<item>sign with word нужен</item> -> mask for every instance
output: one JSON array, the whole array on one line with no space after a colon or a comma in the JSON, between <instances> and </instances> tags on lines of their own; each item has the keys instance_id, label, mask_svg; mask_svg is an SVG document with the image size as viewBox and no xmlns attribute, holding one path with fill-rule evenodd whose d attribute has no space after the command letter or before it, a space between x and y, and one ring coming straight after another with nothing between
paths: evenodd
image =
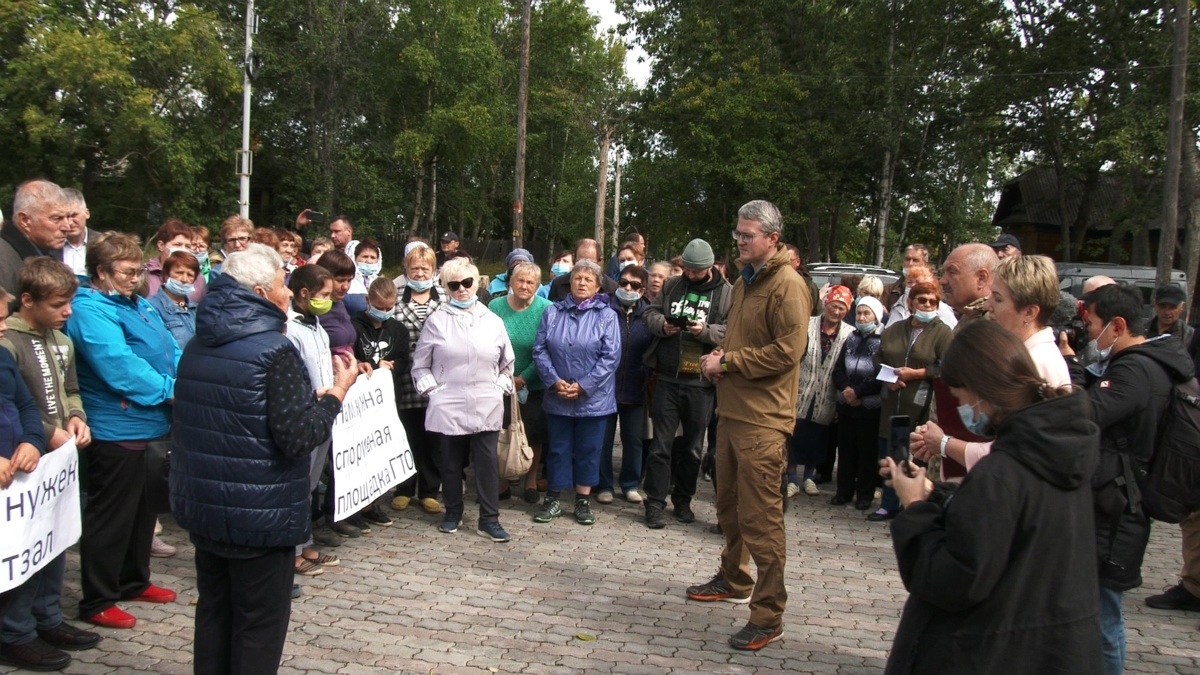
<instances>
[{"instance_id":1,"label":"sign with word \u043d\u0443\u0436\u0435\u043d","mask_svg":"<svg viewBox=\"0 0 1200 675\"><path fill-rule=\"evenodd\" d=\"M10 487L0 490L0 593L18 587L79 539L82 527L79 488L79 456L73 439L41 457L36 469L29 473L17 473Z\"/></svg>"},{"instance_id":2,"label":"sign with word \u043d\u0443\u0436\u0435\u043d","mask_svg":"<svg viewBox=\"0 0 1200 675\"><path fill-rule=\"evenodd\" d=\"M392 371L380 367L369 376L360 375L345 397L342 409L332 427L332 455L335 491L335 521L340 521L368 506L390 488L413 476L416 470L408 440L397 413Z\"/></svg>"}]
</instances>

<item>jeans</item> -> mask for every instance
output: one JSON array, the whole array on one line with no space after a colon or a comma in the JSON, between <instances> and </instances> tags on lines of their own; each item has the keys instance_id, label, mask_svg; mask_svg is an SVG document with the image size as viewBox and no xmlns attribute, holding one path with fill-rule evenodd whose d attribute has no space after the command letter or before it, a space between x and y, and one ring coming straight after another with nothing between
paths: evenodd
<instances>
[{"instance_id":1,"label":"jeans","mask_svg":"<svg viewBox=\"0 0 1200 675\"><path fill-rule=\"evenodd\" d=\"M619 405L617 413L608 418L600 462L598 491L612 491L614 486L613 479L613 454L616 431L616 427L619 421L623 448L619 478L619 487L623 493L637 489L642 474L642 439L645 429L645 405Z\"/></svg>"},{"instance_id":2,"label":"jeans","mask_svg":"<svg viewBox=\"0 0 1200 675\"><path fill-rule=\"evenodd\" d=\"M882 496L880 508L891 512L900 511L900 503L895 490L891 487L884 485L882 489ZM878 439L879 448L877 460L882 460L888 456L888 450L889 440L885 438ZM874 469L878 476L878 464Z\"/></svg>"},{"instance_id":3,"label":"jeans","mask_svg":"<svg viewBox=\"0 0 1200 675\"><path fill-rule=\"evenodd\" d=\"M3 619L3 628L0 632L0 642L12 645L22 645L33 641L37 636L37 630L56 628L63 620L60 602L67 556L61 553L18 588L11 590L12 602L7 611L0 615Z\"/></svg>"},{"instance_id":4,"label":"jeans","mask_svg":"<svg viewBox=\"0 0 1200 675\"><path fill-rule=\"evenodd\" d=\"M561 491L578 486L595 486L599 481L599 469L601 450L609 415L590 417L575 417L547 414L549 441L546 457L546 471L549 491Z\"/></svg>"},{"instance_id":5,"label":"jeans","mask_svg":"<svg viewBox=\"0 0 1200 675\"><path fill-rule=\"evenodd\" d=\"M1122 608L1123 592L1115 591L1101 586L1099 590L1100 594L1100 618L1105 668L1105 675L1122 675L1126 651L1125 619Z\"/></svg>"}]
</instances>

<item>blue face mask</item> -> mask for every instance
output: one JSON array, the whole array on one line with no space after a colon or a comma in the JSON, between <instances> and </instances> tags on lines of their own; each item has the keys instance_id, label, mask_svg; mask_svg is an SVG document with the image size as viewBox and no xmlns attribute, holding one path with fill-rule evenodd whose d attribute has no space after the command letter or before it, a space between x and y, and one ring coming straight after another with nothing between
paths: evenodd
<instances>
[{"instance_id":1,"label":"blue face mask","mask_svg":"<svg viewBox=\"0 0 1200 675\"><path fill-rule=\"evenodd\" d=\"M621 304L626 306L630 306L636 303L641 297L641 296L638 292L622 288L618 288L615 292L616 297Z\"/></svg>"},{"instance_id":2,"label":"blue face mask","mask_svg":"<svg viewBox=\"0 0 1200 675\"><path fill-rule=\"evenodd\" d=\"M919 310L914 313L914 317L921 323L928 323L938 316L937 315L936 311L931 311Z\"/></svg>"},{"instance_id":3,"label":"blue face mask","mask_svg":"<svg viewBox=\"0 0 1200 675\"><path fill-rule=\"evenodd\" d=\"M856 323L855 325L857 330L864 335L870 334L872 332L876 329L877 323L873 321L868 323Z\"/></svg>"},{"instance_id":4,"label":"blue face mask","mask_svg":"<svg viewBox=\"0 0 1200 675\"><path fill-rule=\"evenodd\" d=\"M978 436L984 436L989 421L987 414L976 410L977 402L975 405L965 404L958 406L957 411L965 427L972 433Z\"/></svg>"},{"instance_id":5,"label":"blue face mask","mask_svg":"<svg viewBox=\"0 0 1200 675\"><path fill-rule=\"evenodd\" d=\"M557 277L566 274L570 271L570 266L565 264L557 263L551 266L551 270L552 274Z\"/></svg>"},{"instance_id":6,"label":"blue face mask","mask_svg":"<svg viewBox=\"0 0 1200 675\"><path fill-rule=\"evenodd\" d=\"M452 297L448 302L453 306L460 309L468 309L477 301L477 297L473 294L469 299L461 301Z\"/></svg>"},{"instance_id":7,"label":"blue face mask","mask_svg":"<svg viewBox=\"0 0 1200 675\"><path fill-rule=\"evenodd\" d=\"M193 253L202 266L209 262L209 254L207 250L197 253Z\"/></svg>"},{"instance_id":8,"label":"blue face mask","mask_svg":"<svg viewBox=\"0 0 1200 675\"><path fill-rule=\"evenodd\" d=\"M382 267L381 263L372 263L358 262L357 266L359 273L365 276L373 276L378 275Z\"/></svg>"},{"instance_id":9,"label":"blue face mask","mask_svg":"<svg viewBox=\"0 0 1200 675\"><path fill-rule=\"evenodd\" d=\"M433 285L433 279L423 280L417 280L409 278L406 283L408 288L416 292L421 292L428 291Z\"/></svg>"},{"instance_id":10,"label":"blue face mask","mask_svg":"<svg viewBox=\"0 0 1200 675\"><path fill-rule=\"evenodd\" d=\"M195 292L194 284L185 284L173 278L168 278L163 285L169 292L179 296L187 296Z\"/></svg>"},{"instance_id":11,"label":"blue face mask","mask_svg":"<svg viewBox=\"0 0 1200 675\"><path fill-rule=\"evenodd\" d=\"M394 314L394 310L381 310L369 305L367 311L368 316L376 321L383 322L392 318Z\"/></svg>"}]
</instances>

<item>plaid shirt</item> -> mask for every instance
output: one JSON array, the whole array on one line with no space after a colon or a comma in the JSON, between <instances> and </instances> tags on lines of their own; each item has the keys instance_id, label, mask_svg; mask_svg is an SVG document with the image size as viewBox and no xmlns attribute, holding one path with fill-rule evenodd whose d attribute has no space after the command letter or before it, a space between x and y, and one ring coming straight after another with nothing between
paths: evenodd
<instances>
[{"instance_id":1,"label":"plaid shirt","mask_svg":"<svg viewBox=\"0 0 1200 675\"><path fill-rule=\"evenodd\" d=\"M430 299L426 305L428 309L424 319L418 312L419 303L411 301L411 289L403 288L397 303L395 317L409 332L410 355L418 342L425 320L442 303L445 296L443 290L436 286L431 289ZM401 380L397 395L397 409L425 408L429 400L418 393L411 376L411 358L402 368L393 374Z\"/></svg>"}]
</instances>

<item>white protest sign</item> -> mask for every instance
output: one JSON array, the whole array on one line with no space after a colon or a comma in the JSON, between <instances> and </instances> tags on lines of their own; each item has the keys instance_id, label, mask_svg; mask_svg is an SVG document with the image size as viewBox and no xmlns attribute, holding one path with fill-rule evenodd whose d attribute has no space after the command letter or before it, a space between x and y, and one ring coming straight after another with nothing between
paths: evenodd
<instances>
[{"instance_id":1,"label":"white protest sign","mask_svg":"<svg viewBox=\"0 0 1200 675\"><path fill-rule=\"evenodd\" d=\"M0 491L0 593L16 588L80 539L82 526L79 489L79 457L74 441L70 440L59 448L41 457L36 469L30 473L17 473L11 485Z\"/></svg>"},{"instance_id":2,"label":"white protest sign","mask_svg":"<svg viewBox=\"0 0 1200 675\"><path fill-rule=\"evenodd\" d=\"M341 521L368 506L390 488L402 482L417 472L406 434L398 417L392 371L380 367L370 376L360 375L345 397L341 411L334 422L332 430L332 455L335 491L335 521Z\"/></svg>"}]
</instances>

